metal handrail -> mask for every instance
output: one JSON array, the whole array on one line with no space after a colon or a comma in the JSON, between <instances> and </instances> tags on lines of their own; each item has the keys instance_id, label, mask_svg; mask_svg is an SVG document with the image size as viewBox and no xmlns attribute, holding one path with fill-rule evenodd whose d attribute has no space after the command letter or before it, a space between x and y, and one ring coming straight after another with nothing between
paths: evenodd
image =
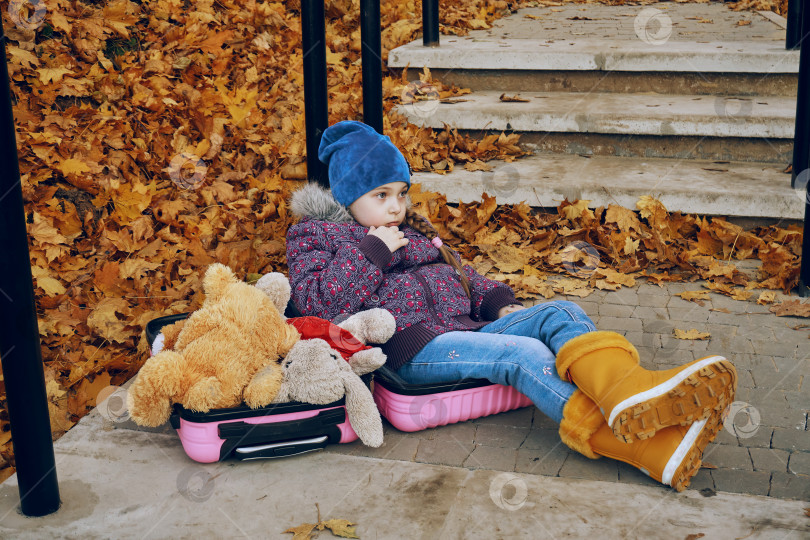
<instances>
[{"instance_id":1,"label":"metal handrail","mask_svg":"<svg viewBox=\"0 0 810 540\"><path fill-rule=\"evenodd\" d=\"M0 356L5 384L6 402L13 445L22 513L28 516L41 516L56 512L60 504L39 334L18 159L11 91L6 58L5 35L0 19L0 55L2 59L0 70L0 165L3 169L0 173L0 236L3 240L4 255L0 270Z\"/></svg>"},{"instance_id":2,"label":"metal handrail","mask_svg":"<svg viewBox=\"0 0 810 540\"><path fill-rule=\"evenodd\" d=\"M810 250L810 237L807 225L810 218L810 164L810 104L807 99L810 95L810 38L810 8L808 1L792 0L789 5L795 4L804 6L800 9L801 18L798 23L794 21L794 29L797 24L801 29L798 45L800 49L800 54L795 123L793 157L791 186L795 189L804 189L805 211L804 217L802 253L797 293L804 297L810 296Z\"/></svg>"}]
</instances>

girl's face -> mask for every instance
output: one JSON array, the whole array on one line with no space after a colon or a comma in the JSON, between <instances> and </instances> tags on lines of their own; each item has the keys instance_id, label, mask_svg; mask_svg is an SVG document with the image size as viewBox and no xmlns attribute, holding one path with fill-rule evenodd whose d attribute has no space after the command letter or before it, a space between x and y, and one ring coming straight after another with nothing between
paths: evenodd
<instances>
[{"instance_id":1,"label":"girl's face","mask_svg":"<svg viewBox=\"0 0 810 540\"><path fill-rule=\"evenodd\" d=\"M350 205L349 210L357 222L366 227L398 226L404 221L406 210L406 201L408 186L405 182L399 181L382 185L366 193Z\"/></svg>"}]
</instances>

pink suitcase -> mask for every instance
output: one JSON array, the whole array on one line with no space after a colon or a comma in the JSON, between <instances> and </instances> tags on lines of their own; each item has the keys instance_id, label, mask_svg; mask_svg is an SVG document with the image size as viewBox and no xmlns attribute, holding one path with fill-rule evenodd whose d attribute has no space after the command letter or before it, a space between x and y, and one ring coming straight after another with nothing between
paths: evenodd
<instances>
[{"instance_id":1,"label":"pink suitcase","mask_svg":"<svg viewBox=\"0 0 810 540\"><path fill-rule=\"evenodd\" d=\"M274 404L258 409L251 409L244 404L238 407L212 410L207 413L196 413L176 404L170 419L171 425L177 432L186 454L195 461L206 463L224 460L231 457L242 460L282 457L318 450L329 444L352 442L358 438L347 418L345 407L345 398L327 405L318 405L296 402ZM150 348L163 326L187 317L187 313L158 318L149 322L146 328L146 335Z\"/></svg>"},{"instance_id":2,"label":"pink suitcase","mask_svg":"<svg viewBox=\"0 0 810 540\"><path fill-rule=\"evenodd\" d=\"M384 366L374 372L373 396L379 411L393 426L402 431L411 432L473 419L532 405L531 399L511 387L492 383L484 379L464 379L457 382L426 385L413 385L406 382L393 371Z\"/></svg>"}]
</instances>

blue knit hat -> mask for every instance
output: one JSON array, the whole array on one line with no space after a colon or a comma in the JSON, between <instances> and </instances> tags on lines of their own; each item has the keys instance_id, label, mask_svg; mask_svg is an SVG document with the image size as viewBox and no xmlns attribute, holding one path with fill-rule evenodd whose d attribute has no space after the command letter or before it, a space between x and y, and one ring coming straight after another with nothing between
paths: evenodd
<instances>
[{"instance_id":1,"label":"blue knit hat","mask_svg":"<svg viewBox=\"0 0 810 540\"><path fill-rule=\"evenodd\" d=\"M347 207L364 194L384 184L401 181L410 186L410 168L403 155L387 136L378 133L371 127L359 121L341 121L327 128L322 136L318 152L319 159L328 166L329 181L332 194L337 201Z\"/></svg>"}]
</instances>

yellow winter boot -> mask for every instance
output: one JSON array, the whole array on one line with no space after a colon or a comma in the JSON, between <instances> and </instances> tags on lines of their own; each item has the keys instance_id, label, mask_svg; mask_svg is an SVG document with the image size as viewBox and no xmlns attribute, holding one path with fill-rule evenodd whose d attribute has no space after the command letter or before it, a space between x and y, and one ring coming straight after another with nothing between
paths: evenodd
<instances>
[{"instance_id":1,"label":"yellow winter boot","mask_svg":"<svg viewBox=\"0 0 810 540\"><path fill-rule=\"evenodd\" d=\"M733 402L737 380L736 370L730 362L721 356L711 356L666 371L650 371L640 367L638 352L628 340L618 333L606 331L596 331L581 335L566 342L557 355L556 362L560 378L571 381L596 403L616 437L625 442L652 437L658 430L671 426L688 426L713 414L720 414Z\"/></svg>"},{"instance_id":2,"label":"yellow winter boot","mask_svg":"<svg viewBox=\"0 0 810 540\"><path fill-rule=\"evenodd\" d=\"M564 408L564 416L560 426L560 438L569 447L590 458L608 457L630 464L656 480L683 492L700 468L704 449L714 438L722 426L722 413L713 414L688 426L672 426L659 430L654 436L633 444L622 442L615 437L594 403L581 392L576 391Z\"/></svg>"}]
</instances>

